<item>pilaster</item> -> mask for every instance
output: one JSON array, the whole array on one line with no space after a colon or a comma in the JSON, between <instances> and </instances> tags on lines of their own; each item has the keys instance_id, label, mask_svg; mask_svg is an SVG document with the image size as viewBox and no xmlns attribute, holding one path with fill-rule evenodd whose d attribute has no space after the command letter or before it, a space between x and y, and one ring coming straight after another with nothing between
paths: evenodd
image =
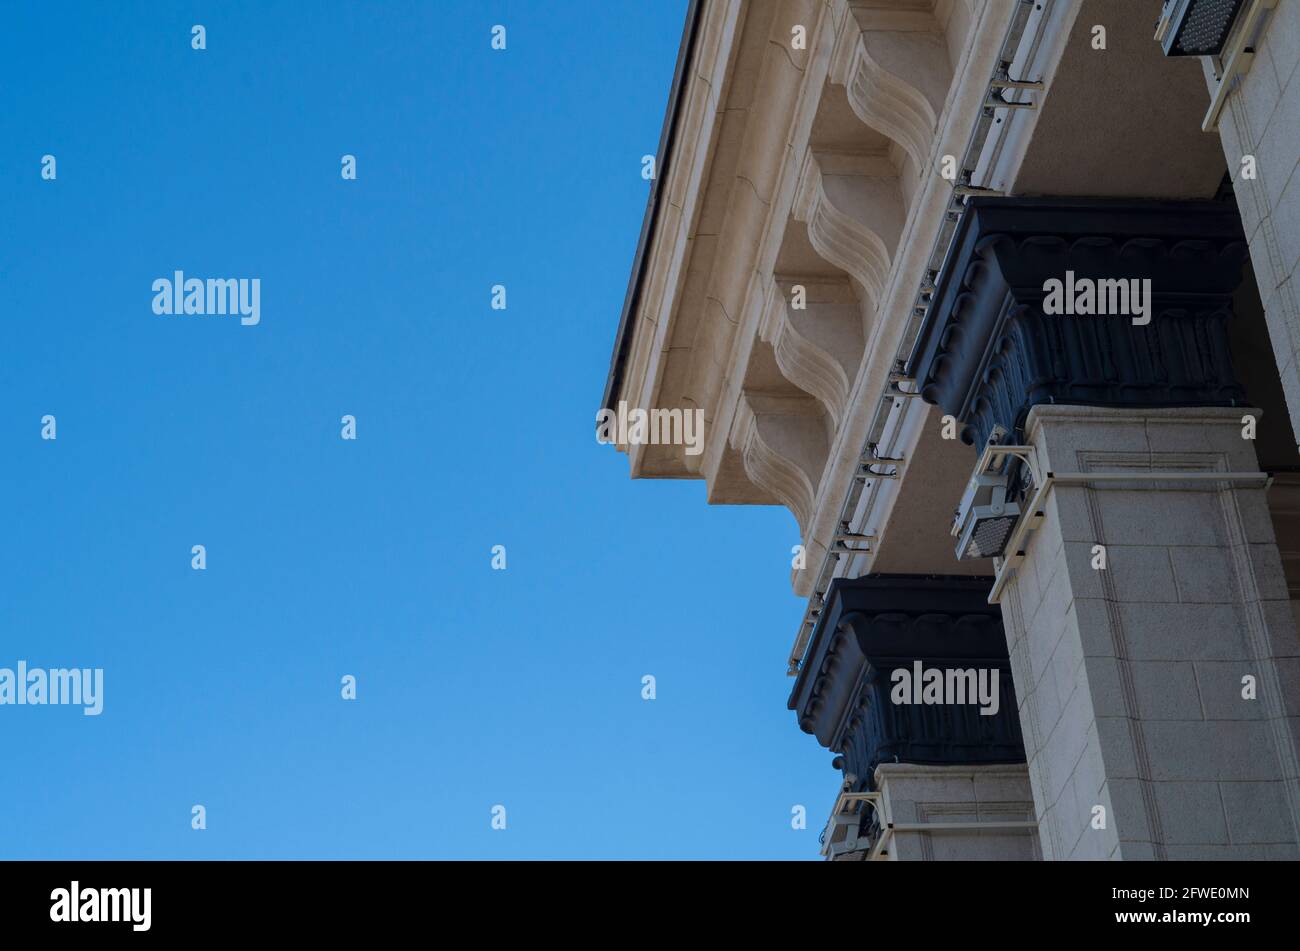
<instances>
[{"instance_id":1,"label":"pilaster","mask_svg":"<svg viewBox=\"0 0 1300 951\"><path fill-rule=\"evenodd\" d=\"M1001 597L1045 859L1197 859L1296 858L1300 786L1297 761L1299 643L1262 484L1140 479L1151 471L1244 473L1257 469L1251 442L1242 438L1241 410L1037 406L1029 415L1027 435L1045 472L1133 473L1138 479L1055 486Z\"/></svg>"},{"instance_id":2,"label":"pilaster","mask_svg":"<svg viewBox=\"0 0 1300 951\"><path fill-rule=\"evenodd\" d=\"M1258 416L1233 370L1227 330L1246 252L1237 212L1227 203L980 198L964 217L911 364L923 397L959 419L967 443L1030 445L1035 465L1008 464L1003 473L1032 528L998 564L1002 583L994 589L1003 611L1044 858L1295 858L1300 840L1300 773L1297 769L1300 655L1289 596L1246 416ZM1049 296L1079 284L1094 297L1064 311Z\"/></svg>"}]
</instances>

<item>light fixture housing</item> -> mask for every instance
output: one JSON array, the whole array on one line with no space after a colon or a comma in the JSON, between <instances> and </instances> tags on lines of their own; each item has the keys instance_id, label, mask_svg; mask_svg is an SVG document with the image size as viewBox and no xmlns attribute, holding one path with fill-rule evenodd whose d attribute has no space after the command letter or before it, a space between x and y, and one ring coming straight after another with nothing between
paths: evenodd
<instances>
[{"instance_id":1,"label":"light fixture housing","mask_svg":"<svg viewBox=\"0 0 1300 951\"><path fill-rule=\"evenodd\" d=\"M1246 0L1166 0L1157 25L1156 37L1166 56L1207 56L1218 55L1223 51L1237 17L1244 5Z\"/></svg>"},{"instance_id":2,"label":"light fixture housing","mask_svg":"<svg viewBox=\"0 0 1300 951\"><path fill-rule=\"evenodd\" d=\"M957 559L972 559L1002 556L1018 522L1021 512L1017 503L1008 500L1008 477L1005 473L977 472L971 478L961 502L953 525L952 534L957 537L956 553Z\"/></svg>"}]
</instances>

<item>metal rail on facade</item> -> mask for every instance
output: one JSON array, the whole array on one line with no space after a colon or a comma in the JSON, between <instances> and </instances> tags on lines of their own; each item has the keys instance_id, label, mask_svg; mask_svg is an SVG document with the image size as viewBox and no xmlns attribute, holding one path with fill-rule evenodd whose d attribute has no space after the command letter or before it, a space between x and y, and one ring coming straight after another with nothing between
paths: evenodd
<instances>
[{"instance_id":1,"label":"metal rail on facade","mask_svg":"<svg viewBox=\"0 0 1300 951\"><path fill-rule=\"evenodd\" d=\"M854 792L842 791L837 798L821 837L822 843L821 854L828 859L870 849L870 841L858 839L857 830L863 818L862 809L869 805L879 816L883 816L884 805L880 792ZM845 838L838 843L834 841L834 833L839 826L845 828Z\"/></svg>"},{"instance_id":2,"label":"metal rail on facade","mask_svg":"<svg viewBox=\"0 0 1300 951\"><path fill-rule=\"evenodd\" d=\"M994 192L974 185L969 181L995 120L995 109L1007 108L1014 110L1035 107L1034 101L1014 101L1003 96L1008 89L1013 97L1023 91L1041 90L1043 83L1012 78L1007 74L1031 14L1038 2L1045 12L1055 0L1019 0L999 53L998 63L989 82L981 112L963 155L959 174L896 355L894 369L874 413L856 476L852 479L840 513L839 524L850 524L864 492L869 494L863 520L865 522L873 509L882 479L898 478L901 473L896 458L889 473L879 474L871 468L881 461L876 454L892 411L918 395L914 381L907 380L904 370L919 333L935 289L935 283L952 246L957 224L965 208L966 197L973 194L989 194ZM811 639L811 635L841 556L854 554L834 545L823 560L809 603L788 660L788 675L797 675ZM911 390L902 390L901 382L914 382Z\"/></svg>"}]
</instances>

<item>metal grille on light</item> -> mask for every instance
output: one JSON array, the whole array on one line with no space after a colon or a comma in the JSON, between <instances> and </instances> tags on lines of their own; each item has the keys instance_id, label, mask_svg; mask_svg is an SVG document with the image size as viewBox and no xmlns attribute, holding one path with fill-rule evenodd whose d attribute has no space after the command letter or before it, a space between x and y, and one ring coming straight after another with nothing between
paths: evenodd
<instances>
[{"instance_id":1,"label":"metal grille on light","mask_svg":"<svg viewBox=\"0 0 1300 951\"><path fill-rule=\"evenodd\" d=\"M1008 474L981 470L986 464L983 456L968 484L955 518L951 533L957 538L955 553L959 559L986 558L1002 555L1021 514L1018 504L1008 499Z\"/></svg>"},{"instance_id":2,"label":"metal grille on light","mask_svg":"<svg viewBox=\"0 0 1300 951\"><path fill-rule=\"evenodd\" d=\"M1245 0L1169 0L1161 19L1159 37L1166 56L1206 56L1219 54L1223 49L1234 22Z\"/></svg>"},{"instance_id":3,"label":"metal grille on light","mask_svg":"<svg viewBox=\"0 0 1300 951\"><path fill-rule=\"evenodd\" d=\"M1017 516L1013 515L981 519L973 533L968 549L968 557L993 557L1002 555L1012 532L1018 520Z\"/></svg>"}]
</instances>

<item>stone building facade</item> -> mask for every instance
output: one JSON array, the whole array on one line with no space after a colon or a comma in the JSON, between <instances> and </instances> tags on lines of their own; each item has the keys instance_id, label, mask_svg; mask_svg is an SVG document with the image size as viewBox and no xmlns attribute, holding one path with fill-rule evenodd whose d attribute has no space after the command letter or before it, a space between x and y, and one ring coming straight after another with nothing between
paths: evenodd
<instances>
[{"instance_id":1,"label":"stone building facade","mask_svg":"<svg viewBox=\"0 0 1300 951\"><path fill-rule=\"evenodd\" d=\"M793 720L833 753L843 776L822 839L828 858L1257 859L1300 858L1300 311L1293 277L1300 259L1300 2L1273 0L696 0L690 8L641 237L602 406L700 414L704 438L688 453L666 414L654 439L638 424L597 431L628 455L632 477L704 479L711 504L785 504L802 537L790 584L809 604L788 659Z\"/></svg>"}]
</instances>

